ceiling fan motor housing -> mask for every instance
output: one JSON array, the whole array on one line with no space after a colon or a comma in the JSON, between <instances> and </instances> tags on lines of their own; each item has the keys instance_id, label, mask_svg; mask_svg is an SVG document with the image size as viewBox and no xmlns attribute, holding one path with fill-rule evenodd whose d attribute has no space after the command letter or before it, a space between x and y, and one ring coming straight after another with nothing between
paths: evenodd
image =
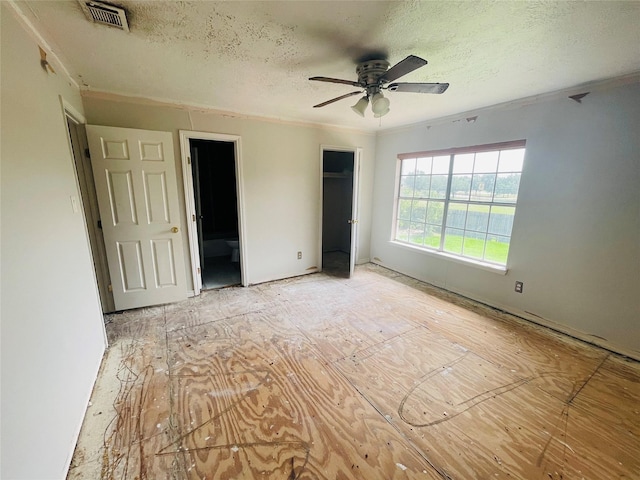
<instances>
[{"instance_id":1,"label":"ceiling fan motor housing","mask_svg":"<svg viewBox=\"0 0 640 480\"><path fill-rule=\"evenodd\" d=\"M359 64L356 69L356 72L358 76L358 82L366 89L368 94L372 94L379 90L379 80L381 76L385 74L389 67L389 63L385 60L370 60ZM373 88L373 92L369 90Z\"/></svg>"}]
</instances>

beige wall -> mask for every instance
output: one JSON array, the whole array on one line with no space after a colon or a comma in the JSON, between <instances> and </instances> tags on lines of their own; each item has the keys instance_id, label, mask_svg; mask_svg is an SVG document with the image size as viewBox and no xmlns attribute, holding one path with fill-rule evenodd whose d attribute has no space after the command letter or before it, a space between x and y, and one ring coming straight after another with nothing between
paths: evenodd
<instances>
[{"instance_id":1,"label":"beige wall","mask_svg":"<svg viewBox=\"0 0 640 480\"><path fill-rule=\"evenodd\" d=\"M54 64L57 74L47 74L41 67L38 46L18 23L10 6L2 1L1 22L1 292L1 350L2 370L1 477L8 479L64 479L105 346L103 322L82 211L73 212L71 198L79 196L59 94L78 111L83 112L78 90L69 84L61 69Z\"/></svg>"},{"instance_id":2,"label":"beige wall","mask_svg":"<svg viewBox=\"0 0 640 480\"><path fill-rule=\"evenodd\" d=\"M373 179L375 136L358 132L238 117L203 111L191 111L173 106L135 103L122 98L108 98L85 96L83 101L88 123L121 127L168 131L173 133L177 160L176 169L180 190L184 239L187 246L186 226L179 146L179 129L241 136L245 204L245 242L247 281L252 284L309 273L310 268L320 266L320 149L321 145L363 148L360 177L360 206L357 262L369 261L369 244L371 224L371 198ZM302 261L297 259L297 251L303 251ZM189 264L188 251L184 259Z\"/></svg>"},{"instance_id":3,"label":"beige wall","mask_svg":"<svg viewBox=\"0 0 640 480\"><path fill-rule=\"evenodd\" d=\"M474 124L464 121L424 124L380 135L377 143L371 257L383 265L434 284L640 358L640 186L640 82L630 85L595 89L579 103L561 95L532 105L482 111ZM508 262L509 273L501 275L436 256L398 246L390 242L393 212L397 154L402 153L485 144L526 138L526 154ZM524 294L514 293L514 280L524 281Z\"/></svg>"}]
</instances>

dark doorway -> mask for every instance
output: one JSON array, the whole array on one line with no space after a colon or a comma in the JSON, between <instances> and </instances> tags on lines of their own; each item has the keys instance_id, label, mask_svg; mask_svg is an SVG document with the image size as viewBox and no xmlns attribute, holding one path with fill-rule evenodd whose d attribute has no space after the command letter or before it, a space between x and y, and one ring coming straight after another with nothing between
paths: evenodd
<instances>
[{"instance_id":1,"label":"dark doorway","mask_svg":"<svg viewBox=\"0 0 640 480\"><path fill-rule=\"evenodd\" d=\"M352 238L354 173L354 151L338 151L324 150L322 158L323 166L322 245L322 267L324 272L329 275L348 278L351 273Z\"/></svg>"},{"instance_id":2,"label":"dark doorway","mask_svg":"<svg viewBox=\"0 0 640 480\"><path fill-rule=\"evenodd\" d=\"M190 139L190 146L200 257L202 289L220 288L241 283L241 277L239 247L238 212L236 170L234 142Z\"/></svg>"}]
</instances>

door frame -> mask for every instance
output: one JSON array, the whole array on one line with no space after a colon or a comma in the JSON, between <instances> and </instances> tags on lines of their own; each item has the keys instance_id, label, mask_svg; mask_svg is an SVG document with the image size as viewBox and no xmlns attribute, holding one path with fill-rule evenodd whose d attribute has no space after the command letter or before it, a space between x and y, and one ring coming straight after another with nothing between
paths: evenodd
<instances>
[{"instance_id":1,"label":"door frame","mask_svg":"<svg viewBox=\"0 0 640 480\"><path fill-rule=\"evenodd\" d=\"M245 246L245 203L241 140L241 136L206 132L179 130L182 169L185 199L188 240L191 260L191 272L194 288L193 296L199 295L202 289L202 284L200 259L195 204L195 197L192 172L192 165L190 157L190 140L210 140L234 143L238 221L239 247L241 275L241 286L248 286L247 273L247 250Z\"/></svg>"},{"instance_id":2,"label":"door frame","mask_svg":"<svg viewBox=\"0 0 640 480\"><path fill-rule=\"evenodd\" d=\"M77 185L83 218L86 228L87 240L92 256L96 286L101 303L101 309L103 313L109 313L115 311L113 296L110 290L110 277L107 262L103 235L98 223L100 219L97 202L97 198L90 159L87 155L88 145L85 128L87 123L86 118L61 96L59 96L65 120L65 128L70 123L74 126L76 137L76 144L71 137L74 133L67 131L68 142L73 162L73 167Z\"/></svg>"},{"instance_id":3,"label":"door frame","mask_svg":"<svg viewBox=\"0 0 640 480\"><path fill-rule=\"evenodd\" d=\"M319 166L320 180L319 217L319 233L318 262L319 266L318 271L322 271L323 247L323 219L324 161L324 151L348 152L353 153L354 159L354 167L352 185L352 208L351 219L356 221L351 224L351 228L350 274L353 274L353 268L357 260L358 242L359 191L360 161L363 149L360 147L353 147L337 146L320 144L320 159Z\"/></svg>"}]
</instances>

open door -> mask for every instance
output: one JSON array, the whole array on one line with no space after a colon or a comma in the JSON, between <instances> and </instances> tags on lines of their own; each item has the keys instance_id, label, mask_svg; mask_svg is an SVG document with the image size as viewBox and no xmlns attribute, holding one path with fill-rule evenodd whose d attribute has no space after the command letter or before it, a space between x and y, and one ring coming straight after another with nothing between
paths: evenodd
<instances>
[{"instance_id":1,"label":"open door","mask_svg":"<svg viewBox=\"0 0 640 480\"><path fill-rule=\"evenodd\" d=\"M351 277L354 272L357 255L358 209L358 188L360 161L361 149L357 149L354 155L354 172L352 182L352 202L351 217L349 221L351 243L350 247L349 270L349 276Z\"/></svg>"},{"instance_id":2,"label":"open door","mask_svg":"<svg viewBox=\"0 0 640 480\"><path fill-rule=\"evenodd\" d=\"M187 294L182 236L179 230L180 219L172 133L87 125L87 134L111 281L116 311L177 301L186 298Z\"/></svg>"},{"instance_id":3,"label":"open door","mask_svg":"<svg viewBox=\"0 0 640 480\"><path fill-rule=\"evenodd\" d=\"M199 154L197 149L194 149L191 154L192 162L193 183L195 207L195 221L197 225L198 245L199 247L203 245L204 243L202 224L203 217L202 215L201 194L199 172ZM204 248L198 248L200 261L198 269L202 270L205 261Z\"/></svg>"},{"instance_id":4,"label":"open door","mask_svg":"<svg viewBox=\"0 0 640 480\"><path fill-rule=\"evenodd\" d=\"M361 149L343 149L332 147L322 147L321 152L322 178L321 247L322 269L327 274L342 277L350 277L354 271L357 255L357 229L359 153Z\"/></svg>"}]
</instances>

